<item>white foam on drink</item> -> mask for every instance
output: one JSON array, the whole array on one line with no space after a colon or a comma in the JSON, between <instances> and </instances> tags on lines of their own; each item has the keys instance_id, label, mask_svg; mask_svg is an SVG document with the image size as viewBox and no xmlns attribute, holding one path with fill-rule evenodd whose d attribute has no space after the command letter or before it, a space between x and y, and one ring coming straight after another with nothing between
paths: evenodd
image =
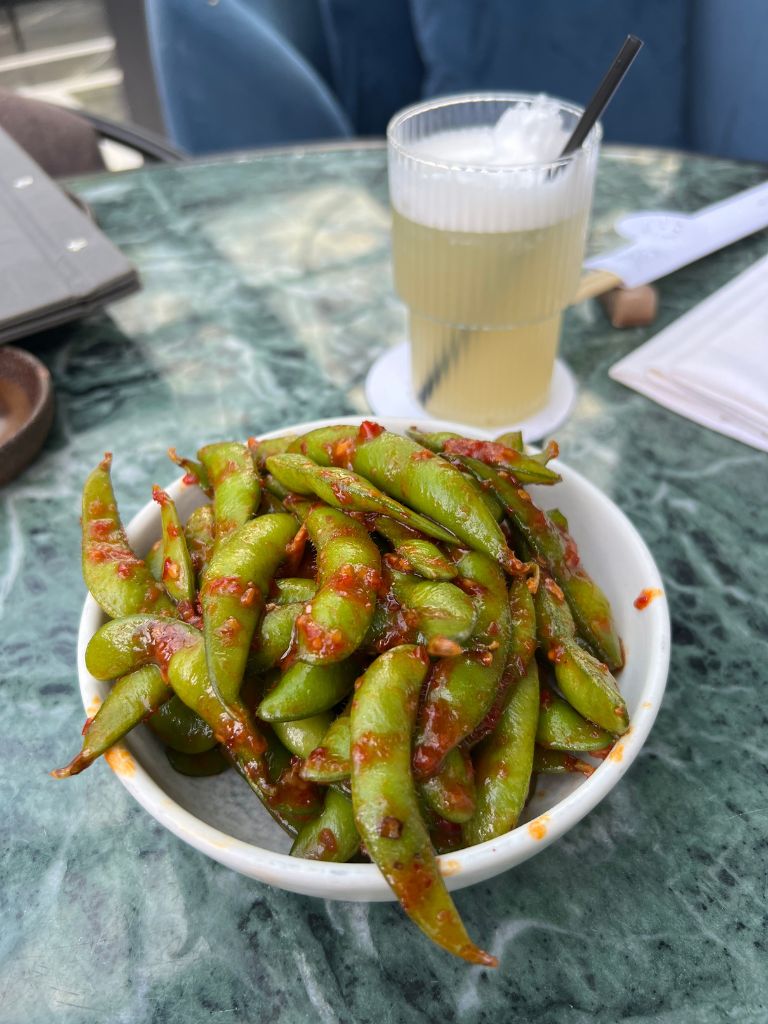
<instances>
[{"instance_id":1,"label":"white foam on drink","mask_svg":"<svg viewBox=\"0 0 768 1024\"><path fill-rule=\"evenodd\" d=\"M443 230L486 232L519 231L548 226L580 213L590 201L591 160L596 159L596 146L556 174L541 165L557 160L570 135L560 119L560 104L542 95L531 102L511 105L493 126L482 126L443 131L406 145L407 155L390 152L390 190L393 207L402 215L418 223Z\"/></svg>"},{"instance_id":2,"label":"white foam on drink","mask_svg":"<svg viewBox=\"0 0 768 1024\"><path fill-rule=\"evenodd\" d=\"M487 166L524 165L557 160L569 137L559 117L559 104L544 96L538 96L529 104L514 104L505 111L494 126L484 126L439 132L414 143L409 149L417 157L466 165Z\"/></svg>"}]
</instances>

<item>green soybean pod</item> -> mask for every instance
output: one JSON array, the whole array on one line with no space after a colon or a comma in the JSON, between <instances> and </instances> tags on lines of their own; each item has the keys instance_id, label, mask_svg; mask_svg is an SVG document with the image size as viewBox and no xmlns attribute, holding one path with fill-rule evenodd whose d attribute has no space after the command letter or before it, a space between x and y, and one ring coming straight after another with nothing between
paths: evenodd
<instances>
[{"instance_id":1,"label":"green soybean pod","mask_svg":"<svg viewBox=\"0 0 768 1024\"><path fill-rule=\"evenodd\" d=\"M191 512L184 527L184 534L198 585L203 576L212 555L215 541L215 530L213 505L205 504L198 507Z\"/></svg>"},{"instance_id":2,"label":"green soybean pod","mask_svg":"<svg viewBox=\"0 0 768 1024\"><path fill-rule=\"evenodd\" d=\"M272 722L272 728L275 734L285 747L292 753L304 759L308 757L314 749L320 745L333 719L329 712L323 712L306 718L284 722Z\"/></svg>"},{"instance_id":3,"label":"green soybean pod","mask_svg":"<svg viewBox=\"0 0 768 1024\"><path fill-rule=\"evenodd\" d=\"M630 726L626 705L615 680L606 665L600 662L577 642L575 625L567 603L551 580L544 578L535 595L535 602L539 640L553 666L558 687L565 698L586 719L615 734L621 734Z\"/></svg>"},{"instance_id":4,"label":"green soybean pod","mask_svg":"<svg viewBox=\"0 0 768 1024\"><path fill-rule=\"evenodd\" d=\"M144 612L173 615L175 607L161 583L155 580L145 562L132 551L118 511L110 476L112 453L105 453L103 460L90 474L85 483L82 496L82 568L84 580L91 594L106 614L113 618Z\"/></svg>"},{"instance_id":5,"label":"green soybean pod","mask_svg":"<svg viewBox=\"0 0 768 1024\"><path fill-rule=\"evenodd\" d=\"M274 594L271 599L276 605L284 605L295 602L308 603L315 596L317 589L317 583L311 579L295 577L287 577L274 580L273 586Z\"/></svg>"},{"instance_id":6,"label":"green soybean pod","mask_svg":"<svg viewBox=\"0 0 768 1024\"><path fill-rule=\"evenodd\" d=\"M441 818L452 823L461 824L470 820L475 812L476 804L476 790L472 761L467 751L457 747L446 756L441 769L437 774L420 785L419 791L422 798L431 811Z\"/></svg>"},{"instance_id":7,"label":"green soybean pod","mask_svg":"<svg viewBox=\"0 0 768 1024\"><path fill-rule=\"evenodd\" d=\"M423 649L412 645L401 645L379 656L369 667L353 700L351 714L352 796L356 825L368 852L397 896L406 913L423 932L446 950L473 963L495 966L497 961L470 940L440 873L426 826L420 814L416 791L410 768L412 736L420 690L428 669L428 660Z\"/></svg>"},{"instance_id":8,"label":"green soybean pod","mask_svg":"<svg viewBox=\"0 0 768 1024\"><path fill-rule=\"evenodd\" d=\"M346 511L386 515L400 523L440 540L452 543L457 539L450 532L431 520L420 515L384 493L358 474L340 467L318 465L308 458L298 453L288 453L267 459L267 469L292 493L309 496L315 495L330 506Z\"/></svg>"},{"instance_id":9,"label":"green soybean pod","mask_svg":"<svg viewBox=\"0 0 768 1024\"><path fill-rule=\"evenodd\" d=\"M378 548L361 523L337 509L324 506L314 506L306 517L305 526L317 553L317 570L318 591L298 620L296 626L297 653L300 660L319 664L344 661L359 648L371 624L377 600L377 591L381 581L381 558Z\"/></svg>"},{"instance_id":10,"label":"green soybean pod","mask_svg":"<svg viewBox=\"0 0 768 1024\"><path fill-rule=\"evenodd\" d=\"M398 572L392 572L392 590L398 602L412 613L413 624L424 643L442 636L457 642L465 641L471 636L476 620L476 612L472 599L457 586L450 582L425 580Z\"/></svg>"},{"instance_id":11,"label":"green soybean pod","mask_svg":"<svg viewBox=\"0 0 768 1024\"><path fill-rule=\"evenodd\" d=\"M395 566L402 571L412 572L426 579L438 581L451 581L459 574L455 564L447 558L435 543L421 536L416 532L385 516L377 516L376 521L376 532L387 539L394 547L394 557L402 564Z\"/></svg>"},{"instance_id":12,"label":"green soybean pod","mask_svg":"<svg viewBox=\"0 0 768 1024\"><path fill-rule=\"evenodd\" d=\"M555 676L558 687L565 698L585 718L615 735L622 735L629 727L629 719L626 704L609 669L575 641L563 643L558 649L551 648L550 653L554 661Z\"/></svg>"},{"instance_id":13,"label":"green soybean pod","mask_svg":"<svg viewBox=\"0 0 768 1024\"><path fill-rule=\"evenodd\" d=\"M334 789L328 789L323 809L319 816L303 826L296 838L290 851L291 856L309 859L342 863L350 860L359 850L360 840L355 823L352 802L347 796Z\"/></svg>"},{"instance_id":14,"label":"green soybean pod","mask_svg":"<svg viewBox=\"0 0 768 1024\"><path fill-rule=\"evenodd\" d=\"M547 688L542 688L536 743L543 748L571 752L601 750L613 744L615 737L606 730L600 728L582 717L571 705Z\"/></svg>"},{"instance_id":15,"label":"green soybean pod","mask_svg":"<svg viewBox=\"0 0 768 1024\"><path fill-rule=\"evenodd\" d=\"M465 438L457 434L447 433L422 433L411 429L408 435L432 451L452 455L473 457L492 467L497 467L510 473L521 483L536 484L554 484L562 478L538 458L534 456L528 456L512 447L497 441L488 441Z\"/></svg>"},{"instance_id":16,"label":"green soybean pod","mask_svg":"<svg viewBox=\"0 0 768 1024\"><path fill-rule=\"evenodd\" d=\"M175 504L168 494L159 487L153 487L152 493L154 501L160 505L161 513L162 543L162 581L167 591L177 604L184 602L188 605L194 600L196 591L194 570L180 519Z\"/></svg>"},{"instance_id":17,"label":"green soybean pod","mask_svg":"<svg viewBox=\"0 0 768 1024\"><path fill-rule=\"evenodd\" d=\"M66 778L80 773L122 738L137 724L173 697L173 692L156 665L144 665L140 667L127 667L114 684L94 717L88 720L84 729L81 751L67 765L50 773L55 778Z\"/></svg>"},{"instance_id":18,"label":"green soybean pod","mask_svg":"<svg viewBox=\"0 0 768 1024\"><path fill-rule=\"evenodd\" d=\"M558 509L550 509L547 513L550 519L555 525L559 529L566 535L569 531L569 526L568 521L564 514Z\"/></svg>"},{"instance_id":19,"label":"green soybean pod","mask_svg":"<svg viewBox=\"0 0 768 1024\"><path fill-rule=\"evenodd\" d=\"M518 453L524 453L524 445L522 431L517 430L506 432L498 436L495 440L500 443L505 445Z\"/></svg>"},{"instance_id":20,"label":"green soybean pod","mask_svg":"<svg viewBox=\"0 0 768 1024\"><path fill-rule=\"evenodd\" d=\"M326 427L310 432L295 443L296 447L314 461L324 465L347 465L378 488L408 507L440 524L471 548L485 553L513 574L520 574L524 568L508 546L499 525L475 489L451 463L408 438L385 430L375 423L364 421L360 427Z\"/></svg>"},{"instance_id":21,"label":"green soybean pod","mask_svg":"<svg viewBox=\"0 0 768 1024\"><path fill-rule=\"evenodd\" d=\"M507 659L511 635L511 617L505 577L496 563L480 552L468 551L461 556L457 564L465 586L471 589L476 610L476 623L469 646L476 648L455 656L441 658L432 669L427 688L420 705L413 761L416 777L422 782L438 773L447 753L473 733L492 707Z\"/></svg>"},{"instance_id":22,"label":"green soybean pod","mask_svg":"<svg viewBox=\"0 0 768 1024\"><path fill-rule=\"evenodd\" d=\"M511 638L508 659L508 668L512 668L518 677L522 676L537 648L536 616L534 599L528 586L528 581L517 577L511 581L508 594L511 619Z\"/></svg>"},{"instance_id":23,"label":"green soybean pod","mask_svg":"<svg viewBox=\"0 0 768 1024\"><path fill-rule=\"evenodd\" d=\"M305 779L323 784L342 781L348 779L351 772L350 749L350 721L349 708L347 708L330 725L318 746L307 757L300 773Z\"/></svg>"},{"instance_id":24,"label":"green soybean pod","mask_svg":"<svg viewBox=\"0 0 768 1024\"><path fill-rule=\"evenodd\" d=\"M533 772L539 774L555 775L573 773L580 773L586 776L592 775L595 770L594 766L568 752L547 749L537 746L535 750L533 761Z\"/></svg>"},{"instance_id":25,"label":"green soybean pod","mask_svg":"<svg viewBox=\"0 0 768 1024\"><path fill-rule=\"evenodd\" d=\"M171 749L177 752L192 755L202 753L215 747L217 743L210 727L175 695L171 699L162 705L146 719L146 723L154 734Z\"/></svg>"},{"instance_id":26,"label":"green soybean pod","mask_svg":"<svg viewBox=\"0 0 768 1024\"><path fill-rule=\"evenodd\" d=\"M169 459L185 471L184 483L187 485L196 484L208 497L212 497L213 493L210 481L205 467L200 462L184 457L179 456L175 447L170 447L167 452Z\"/></svg>"},{"instance_id":27,"label":"green soybean pod","mask_svg":"<svg viewBox=\"0 0 768 1024\"><path fill-rule=\"evenodd\" d=\"M266 671L275 667L288 652L297 618L303 611L305 606L301 603L292 603L271 608L264 615L251 643L247 661L247 669L249 673Z\"/></svg>"},{"instance_id":28,"label":"green soybean pod","mask_svg":"<svg viewBox=\"0 0 768 1024\"><path fill-rule=\"evenodd\" d=\"M474 757L477 793L475 814L464 826L463 833L468 845L474 845L502 835L515 827L527 799L531 780L535 740L539 708L539 681L536 661L532 658L523 678L513 685L496 728L474 751Z\"/></svg>"},{"instance_id":29,"label":"green soybean pod","mask_svg":"<svg viewBox=\"0 0 768 1024\"><path fill-rule=\"evenodd\" d=\"M208 750L197 753L187 753L170 748L166 749L166 757L173 768L180 774L192 777L207 777L220 774L230 768L231 764L218 746Z\"/></svg>"},{"instance_id":30,"label":"green soybean pod","mask_svg":"<svg viewBox=\"0 0 768 1024\"><path fill-rule=\"evenodd\" d=\"M200 592L208 668L211 681L225 701L235 700L238 696L255 629L265 605L265 598L276 569L285 558L287 545L292 541L297 529L295 518L287 513L265 515L246 523L232 535L227 543L216 550L207 568Z\"/></svg>"},{"instance_id":31,"label":"green soybean pod","mask_svg":"<svg viewBox=\"0 0 768 1024\"><path fill-rule=\"evenodd\" d=\"M296 662L282 675L277 684L263 699L258 708L258 717L269 722L284 722L307 718L328 710L349 694L359 673L358 662L349 661L315 665L304 662Z\"/></svg>"},{"instance_id":32,"label":"green soybean pod","mask_svg":"<svg viewBox=\"0 0 768 1024\"><path fill-rule=\"evenodd\" d=\"M247 442L254 462L258 470L264 474L266 467L266 462L269 457L285 453L296 439L295 435L283 435L278 437L264 440L260 440L254 437L249 438Z\"/></svg>"},{"instance_id":33,"label":"green soybean pod","mask_svg":"<svg viewBox=\"0 0 768 1024\"><path fill-rule=\"evenodd\" d=\"M246 445L236 442L220 442L204 446L197 454L205 470L214 493L215 546L216 550L237 530L251 518L258 507L260 496L260 483L251 453Z\"/></svg>"}]
</instances>

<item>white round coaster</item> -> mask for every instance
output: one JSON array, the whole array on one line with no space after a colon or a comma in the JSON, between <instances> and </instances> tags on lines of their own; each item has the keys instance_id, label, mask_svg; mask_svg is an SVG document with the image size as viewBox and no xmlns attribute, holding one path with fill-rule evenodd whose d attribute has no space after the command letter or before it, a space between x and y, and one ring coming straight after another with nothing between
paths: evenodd
<instances>
[{"instance_id":1,"label":"white round coaster","mask_svg":"<svg viewBox=\"0 0 768 1024\"><path fill-rule=\"evenodd\" d=\"M384 416L400 417L429 418L430 414L421 406L412 391L411 383L409 342L404 342L387 350L373 363L366 377L365 388L366 399L373 413ZM513 430L522 430L524 441L531 442L541 439L555 431L569 416L575 403L577 389L575 379L569 368L558 358L555 363L549 397L545 406L523 421L504 424L492 429L499 434Z\"/></svg>"}]
</instances>

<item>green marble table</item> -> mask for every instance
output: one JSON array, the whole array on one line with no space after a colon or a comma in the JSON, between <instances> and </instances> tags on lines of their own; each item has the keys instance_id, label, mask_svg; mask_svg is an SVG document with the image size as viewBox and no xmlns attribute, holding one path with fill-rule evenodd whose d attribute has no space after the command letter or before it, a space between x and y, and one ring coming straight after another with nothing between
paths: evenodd
<instances>
[{"instance_id":1,"label":"green marble table","mask_svg":"<svg viewBox=\"0 0 768 1024\"><path fill-rule=\"evenodd\" d=\"M39 460L0 493L0 599L2 666L0 789L0 1023L5 1024L276 1022L536 1022L540 1024L708 1024L723 1021L762 1024L768 1019L768 714L768 614L766 610L768 461L764 455L681 419L607 379L607 367L648 337L650 330L614 331L593 302L568 313L562 350L580 382L578 406L558 435L565 458L611 496L644 534L665 576L674 620L674 645L667 697L644 753L609 798L561 841L506 875L456 894L469 929L503 960L497 973L464 966L425 941L394 905L329 903L273 890L213 863L166 832L131 799L104 763L65 783L48 778L47 770L69 759L83 718L75 672L75 636L84 589L78 568L78 495L84 476L106 447L114 450L116 488L127 516L147 500L149 484L174 478L164 451L171 442L188 451L206 440L257 433L291 421L361 411L363 375L376 354L403 338L404 314L391 289L384 152L378 147L253 156L80 180L76 185L109 235L142 271L144 290L98 316L27 342L52 370L58 402L54 429ZM609 150L602 157L592 245L607 245L616 216L635 208L693 209L763 180L764 168L653 151ZM659 327L679 315L766 251L763 233L662 281Z\"/></svg>"}]
</instances>

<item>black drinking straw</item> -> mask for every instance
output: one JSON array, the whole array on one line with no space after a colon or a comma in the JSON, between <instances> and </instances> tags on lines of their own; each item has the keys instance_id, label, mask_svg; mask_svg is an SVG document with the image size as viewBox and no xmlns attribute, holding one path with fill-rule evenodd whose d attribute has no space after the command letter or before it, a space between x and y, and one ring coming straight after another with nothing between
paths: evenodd
<instances>
[{"instance_id":1,"label":"black drinking straw","mask_svg":"<svg viewBox=\"0 0 768 1024\"><path fill-rule=\"evenodd\" d=\"M565 157L581 147L595 123L603 113L626 74L643 44L642 40L631 34L627 37L577 123L560 156ZM418 392L418 398L422 406L427 402L452 365L461 356L465 339L457 330L453 335L449 348L443 359L435 365Z\"/></svg>"},{"instance_id":2,"label":"black drinking straw","mask_svg":"<svg viewBox=\"0 0 768 1024\"><path fill-rule=\"evenodd\" d=\"M622 46L575 127L562 152L561 157L567 156L581 146L594 125L608 105L634 60L643 44L642 40L631 34L626 37Z\"/></svg>"}]
</instances>

